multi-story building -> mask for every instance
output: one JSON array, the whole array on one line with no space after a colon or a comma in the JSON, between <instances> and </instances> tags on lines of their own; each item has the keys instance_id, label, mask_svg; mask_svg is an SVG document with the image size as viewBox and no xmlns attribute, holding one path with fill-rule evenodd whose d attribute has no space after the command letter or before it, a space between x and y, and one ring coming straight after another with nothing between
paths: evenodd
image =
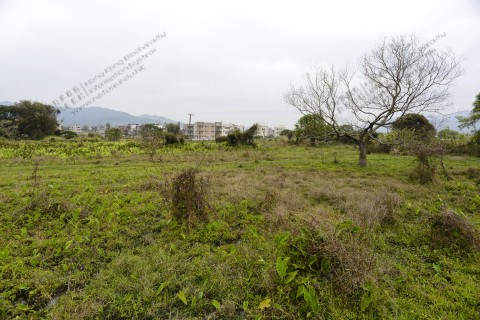
<instances>
[{"instance_id":1,"label":"multi-story building","mask_svg":"<svg viewBox=\"0 0 480 320\"><path fill-rule=\"evenodd\" d=\"M270 128L267 126L262 125L258 125L257 127L256 136L263 137L267 137L271 136Z\"/></svg>"},{"instance_id":2,"label":"multi-story building","mask_svg":"<svg viewBox=\"0 0 480 320\"><path fill-rule=\"evenodd\" d=\"M101 125L97 127L95 131L95 133L102 135L105 135L107 127L106 129L106 126L102 125Z\"/></svg>"},{"instance_id":3,"label":"multi-story building","mask_svg":"<svg viewBox=\"0 0 480 320\"><path fill-rule=\"evenodd\" d=\"M68 130L76 133L77 134L81 134L82 132L82 127L77 124L73 124L75 125L70 126Z\"/></svg>"},{"instance_id":4,"label":"multi-story building","mask_svg":"<svg viewBox=\"0 0 480 320\"><path fill-rule=\"evenodd\" d=\"M218 137L222 136L222 123L220 122L212 122L214 123L206 122L195 122L193 125L193 134L192 139L195 140L214 140ZM191 128L189 128L190 130L189 131L191 132Z\"/></svg>"},{"instance_id":5,"label":"multi-story building","mask_svg":"<svg viewBox=\"0 0 480 320\"><path fill-rule=\"evenodd\" d=\"M273 136L276 137L280 136L281 132L287 128L283 125L276 127L273 128Z\"/></svg>"},{"instance_id":6,"label":"multi-story building","mask_svg":"<svg viewBox=\"0 0 480 320\"><path fill-rule=\"evenodd\" d=\"M192 140L214 140L219 137L226 136L230 133L236 130L243 132L245 131L245 125L227 124L223 124L220 122L196 122L190 125L184 124L182 130L184 134L188 136ZM262 125L258 125L256 136L265 137L275 137L280 135L281 131L285 130L285 126L281 126L273 128L266 126Z\"/></svg>"},{"instance_id":7,"label":"multi-story building","mask_svg":"<svg viewBox=\"0 0 480 320\"><path fill-rule=\"evenodd\" d=\"M136 136L140 127L138 124L128 124L127 127L127 136Z\"/></svg>"},{"instance_id":8,"label":"multi-story building","mask_svg":"<svg viewBox=\"0 0 480 320\"><path fill-rule=\"evenodd\" d=\"M237 130L241 132L244 132L244 125L226 124L222 124L221 136L226 136L230 133Z\"/></svg>"}]
</instances>

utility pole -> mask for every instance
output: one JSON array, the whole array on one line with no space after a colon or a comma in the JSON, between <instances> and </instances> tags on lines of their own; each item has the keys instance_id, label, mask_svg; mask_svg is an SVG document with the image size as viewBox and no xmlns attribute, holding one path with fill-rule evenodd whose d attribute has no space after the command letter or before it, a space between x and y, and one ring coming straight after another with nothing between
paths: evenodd
<instances>
[{"instance_id":1,"label":"utility pole","mask_svg":"<svg viewBox=\"0 0 480 320\"><path fill-rule=\"evenodd\" d=\"M194 114L189 113L188 116L189 114L189 118L188 133L191 141L193 138L193 130L192 130L193 128L191 126L191 119L193 115Z\"/></svg>"}]
</instances>

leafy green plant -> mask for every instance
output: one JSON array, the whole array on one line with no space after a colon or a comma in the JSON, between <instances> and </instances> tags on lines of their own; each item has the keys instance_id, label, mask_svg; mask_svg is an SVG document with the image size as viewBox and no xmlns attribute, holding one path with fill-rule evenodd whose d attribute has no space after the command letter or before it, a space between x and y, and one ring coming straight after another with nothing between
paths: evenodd
<instances>
[{"instance_id":1,"label":"leafy green plant","mask_svg":"<svg viewBox=\"0 0 480 320\"><path fill-rule=\"evenodd\" d=\"M288 272L289 262L290 258L288 257L278 257L276 263L276 269L277 273L280 278L281 281L286 284L290 282L295 279L296 275L298 274L298 270L293 270L295 271Z\"/></svg>"},{"instance_id":2,"label":"leafy green plant","mask_svg":"<svg viewBox=\"0 0 480 320\"><path fill-rule=\"evenodd\" d=\"M297 294L297 298L298 298L302 297L306 303L306 304L310 310L311 311L307 313L307 317L309 317L317 314L320 310L320 304L319 304L317 295L315 289L312 285L301 285L298 289Z\"/></svg>"},{"instance_id":3,"label":"leafy green plant","mask_svg":"<svg viewBox=\"0 0 480 320\"><path fill-rule=\"evenodd\" d=\"M366 311L371 305L374 301L375 299L375 288L373 284L371 283L367 283L361 286L361 291L360 308L362 312Z\"/></svg>"},{"instance_id":4,"label":"leafy green plant","mask_svg":"<svg viewBox=\"0 0 480 320\"><path fill-rule=\"evenodd\" d=\"M178 292L177 297L181 300L183 304L188 305L188 302L185 292L182 290Z\"/></svg>"}]
</instances>

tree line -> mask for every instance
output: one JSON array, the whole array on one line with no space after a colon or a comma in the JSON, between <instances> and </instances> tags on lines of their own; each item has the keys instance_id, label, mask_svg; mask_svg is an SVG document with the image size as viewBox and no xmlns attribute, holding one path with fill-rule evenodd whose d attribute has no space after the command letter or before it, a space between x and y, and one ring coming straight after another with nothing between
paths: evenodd
<instances>
[{"instance_id":1,"label":"tree line","mask_svg":"<svg viewBox=\"0 0 480 320\"><path fill-rule=\"evenodd\" d=\"M0 106L0 137L12 138L41 139L50 135L54 135L59 126L57 119L57 115L61 112L52 106L40 103L23 100L11 106Z\"/></svg>"}]
</instances>

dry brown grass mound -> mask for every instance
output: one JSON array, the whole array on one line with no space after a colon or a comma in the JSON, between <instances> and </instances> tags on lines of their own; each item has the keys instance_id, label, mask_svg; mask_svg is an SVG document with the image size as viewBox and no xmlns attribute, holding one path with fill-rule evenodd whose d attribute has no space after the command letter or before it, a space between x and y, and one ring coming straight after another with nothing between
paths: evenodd
<instances>
[{"instance_id":1,"label":"dry brown grass mound","mask_svg":"<svg viewBox=\"0 0 480 320\"><path fill-rule=\"evenodd\" d=\"M458 214L450 210L445 210L430 219L431 225L431 241L434 246L443 247L448 247L461 250L469 251L473 249L479 250L479 240L478 233L474 226L461 216Z\"/></svg>"}]
</instances>

